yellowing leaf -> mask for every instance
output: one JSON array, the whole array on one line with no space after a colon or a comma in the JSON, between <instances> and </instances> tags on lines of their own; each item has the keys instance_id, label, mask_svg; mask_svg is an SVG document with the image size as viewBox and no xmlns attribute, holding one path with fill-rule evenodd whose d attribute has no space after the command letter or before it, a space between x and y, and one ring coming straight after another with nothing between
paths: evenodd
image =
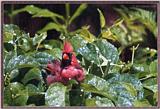
<instances>
[{"instance_id":1,"label":"yellowing leaf","mask_svg":"<svg viewBox=\"0 0 160 109\"><path fill-rule=\"evenodd\" d=\"M103 14L100 9L97 9L99 13L100 19L100 24L101 28L104 28L105 26L105 22L106 24L105 19L105 18Z\"/></svg>"}]
</instances>

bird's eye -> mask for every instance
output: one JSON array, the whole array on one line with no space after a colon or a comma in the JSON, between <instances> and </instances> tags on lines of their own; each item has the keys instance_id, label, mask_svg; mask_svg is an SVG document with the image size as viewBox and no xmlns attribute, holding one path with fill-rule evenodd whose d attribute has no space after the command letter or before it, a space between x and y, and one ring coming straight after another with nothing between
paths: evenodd
<instances>
[{"instance_id":1,"label":"bird's eye","mask_svg":"<svg viewBox=\"0 0 160 109\"><path fill-rule=\"evenodd\" d=\"M65 53L64 55L63 53L63 59L65 60L69 60L69 56Z\"/></svg>"}]
</instances>

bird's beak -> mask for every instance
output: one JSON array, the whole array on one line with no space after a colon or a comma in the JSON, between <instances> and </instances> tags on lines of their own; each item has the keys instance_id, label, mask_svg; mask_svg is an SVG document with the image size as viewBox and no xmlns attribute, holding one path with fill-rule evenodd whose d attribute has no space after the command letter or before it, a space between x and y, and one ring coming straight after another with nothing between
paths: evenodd
<instances>
[{"instance_id":1,"label":"bird's beak","mask_svg":"<svg viewBox=\"0 0 160 109\"><path fill-rule=\"evenodd\" d=\"M69 60L69 56L67 54L63 54L63 59L65 60Z\"/></svg>"}]
</instances>

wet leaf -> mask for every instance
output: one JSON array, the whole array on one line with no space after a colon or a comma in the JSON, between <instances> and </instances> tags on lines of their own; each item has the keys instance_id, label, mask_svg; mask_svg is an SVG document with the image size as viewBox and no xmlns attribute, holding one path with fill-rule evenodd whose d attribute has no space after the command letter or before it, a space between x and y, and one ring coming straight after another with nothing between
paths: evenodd
<instances>
[{"instance_id":1,"label":"wet leaf","mask_svg":"<svg viewBox=\"0 0 160 109\"><path fill-rule=\"evenodd\" d=\"M94 42L99 49L100 53L108 60L112 62L110 63L117 63L117 62L119 58L118 52L116 47L110 43L105 40L97 40Z\"/></svg>"},{"instance_id":2,"label":"wet leaf","mask_svg":"<svg viewBox=\"0 0 160 109\"><path fill-rule=\"evenodd\" d=\"M9 61L7 65L4 66L6 66L5 70L6 68L6 72L9 72L13 70L18 68L31 67L38 67L39 65L39 63L32 58L33 57L22 55L18 55L20 56L13 56Z\"/></svg>"},{"instance_id":3,"label":"wet leaf","mask_svg":"<svg viewBox=\"0 0 160 109\"><path fill-rule=\"evenodd\" d=\"M63 85L59 83L55 83L51 85L50 85L48 89L45 94L45 99L46 105L57 107L64 107L65 105L65 97L66 87Z\"/></svg>"},{"instance_id":4,"label":"wet leaf","mask_svg":"<svg viewBox=\"0 0 160 109\"><path fill-rule=\"evenodd\" d=\"M117 97L116 105L119 106L133 106L133 102L137 99L140 100L144 97L143 95L144 93L142 83L134 76L130 74L120 74L116 73L118 74L110 74L110 77L109 74L107 79L106 77L108 84L109 82L109 92L115 92L112 95L118 96Z\"/></svg>"},{"instance_id":5,"label":"wet leaf","mask_svg":"<svg viewBox=\"0 0 160 109\"><path fill-rule=\"evenodd\" d=\"M85 41L84 39L85 38L83 38L78 35L74 36L73 36L71 40L72 45L75 51L76 51L80 48L86 45L87 43L86 39Z\"/></svg>"},{"instance_id":6,"label":"wet leaf","mask_svg":"<svg viewBox=\"0 0 160 109\"><path fill-rule=\"evenodd\" d=\"M95 63L93 64L101 65L105 60L106 65L105 66L108 64L108 60L111 63L117 63L117 62L119 58L118 52L116 48L111 44L105 40L103 39L101 40L97 40L92 43L87 43L86 46L85 46L81 48L79 48L77 52L79 53L85 58L89 61Z\"/></svg>"},{"instance_id":7,"label":"wet leaf","mask_svg":"<svg viewBox=\"0 0 160 109\"><path fill-rule=\"evenodd\" d=\"M32 55L36 62L37 62L41 65L39 66L45 67L49 61L51 61L55 58L53 56L48 53L44 52L39 52L32 54Z\"/></svg>"},{"instance_id":8,"label":"wet leaf","mask_svg":"<svg viewBox=\"0 0 160 109\"><path fill-rule=\"evenodd\" d=\"M91 61L95 63L96 64L98 64L98 58L97 60L98 56L98 51L96 50L96 46L92 44L88 43L87 42L86 46L82 46L84 47L78 49L77 52L80 54L89 61Z\"/></svg>"},{"instance_id":9,"label":"wet leaf","mask_svg":"<svg viewBox=\"0 0 160 109\"><path fill-rule=\"evenodd\" d=\"M102 95L106 97L114 102L115 102L115 96L114 98L112 93L111 95L112 91L110 94L109 90L108 85L109 87L109 83L103 79L97 76L91 75L92 74L88 75L87 75L85 80L83 85L82 83L81 85L84 90L84 91L89 92L96 93Z\"/></svg>"}]
</instances>

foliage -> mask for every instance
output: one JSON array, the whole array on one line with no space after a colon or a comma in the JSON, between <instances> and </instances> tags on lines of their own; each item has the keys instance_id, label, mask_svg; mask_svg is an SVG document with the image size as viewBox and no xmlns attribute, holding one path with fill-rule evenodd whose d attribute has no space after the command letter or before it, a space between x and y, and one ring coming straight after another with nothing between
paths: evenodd
<instances>
[{"instance_id":1,"label":"foliage","mask_svg":"<svg viewBox=\"0 0 160 109\"><path fill-rule=\"evenodd\" d=\"M3 42L4 46L3 50L4 62L3 60L4 82L4 104L7 106L27 106L31 105L42 106L52 106L56 107L63 106L93 106L104 107L124 106L128 107L133 106L137 107L146 106L153 106L157 105L157 95L158 91L157 78L157 50L150 48L136 45L144 41L143 36L147 37L147 33L144 28L148 28L156 38L156 30L157 26L155 20L155 14L149 11L137 8L132 9L124 8L115 8L122 16L122 18L118 19L112 26L108 27L105 22L105 17L100 9L96 10L99 12L100 18L101 33L97 37L90 33L87 26L85 26L70 33L67 28L72 22L75 19L88 7L85 3L80 6L70 18L70 5L66 3L66 18L63 16L45 9L38 8L32 5L28 5L21 9L16 10L11 14L14 15L26 11L32 15L32 17L50 17L54 22L50 22L43 28L33 37L21 30L18 26L11 24L7 24L3 25ZM46 83L46 73L47 75L46 67L48 62L57 59L61 60L62 49L64 40L62 36L63 36L72 43L75 52L78 59L86 74L84 82L78 83L72 80L69 84L65 85L58 82L54 83L49 86ZM127 46L132 52L132 59L126 63L121 59L120 55ZM51 39L47 40L47 31L53 29L61 33L60 40ZM134 25L134 20L139 20L140 24L138 25ZM112 43L117 42L121 44L119 48ZM63 24L62 24L58 21L63 21ZM154 26L148 26L152 24Z\"/></svg>"}]
</instances>

